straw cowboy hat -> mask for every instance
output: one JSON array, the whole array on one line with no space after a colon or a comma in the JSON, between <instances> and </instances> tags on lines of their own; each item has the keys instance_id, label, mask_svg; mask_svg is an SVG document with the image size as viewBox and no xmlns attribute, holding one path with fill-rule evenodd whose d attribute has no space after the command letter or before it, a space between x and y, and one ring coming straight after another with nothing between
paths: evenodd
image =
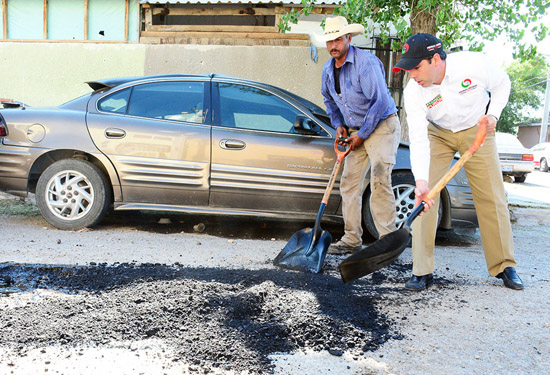
<instances>
[{"instance_id":1,"label":"straw cowboy hat","mask_svg":"<svg viewBox=\"0 0 550 375\"><path fill-rule=\"evenodd\" d=\"M364 26L359 24L349 24L345 17L341 16L335 16L337 17L327 18L326 20L324 33L321 37L320 35L318 39L325 42L337 39L341 36L348 34L355 36L364 33Z\"/></svg>"}]
</instances>

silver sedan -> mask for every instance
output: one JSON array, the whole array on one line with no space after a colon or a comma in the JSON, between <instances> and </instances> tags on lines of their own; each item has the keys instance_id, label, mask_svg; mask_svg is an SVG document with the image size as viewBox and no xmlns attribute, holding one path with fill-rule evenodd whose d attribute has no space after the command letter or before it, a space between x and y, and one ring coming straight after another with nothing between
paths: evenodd
<instances>
[{"instance_id":1,"label":"silver sedan","mask_svg":"<svg viewBox=\"0 0 550 375\"><path fill-rule=\"evenodd\" d=\"M323 109L305 99L271 85L242 79L213 74L209 75L173 75L111 79L88 83L93 92L59 106L47 108L29 107L19 103L8 103L0 113L0 189L23 196L34 192L40 212L50 224L60 229L73 230L97 224L109 210L152 210L232 216L264 217L310 221L315 218L335 160L334 148L335 132ZM470 189L464 174L460 172L441 194L440 228L477 227L477 222ZM414 181L410 168L408 145L401 143L393 173L393 186L396 199L397 225L401 225L414 207ZM341 222L341 202L337 183L322 219ZM367 180L364 196L363 221L368 233L377 236L369 208L370 189Z\"/></svg>"}]
</instances>

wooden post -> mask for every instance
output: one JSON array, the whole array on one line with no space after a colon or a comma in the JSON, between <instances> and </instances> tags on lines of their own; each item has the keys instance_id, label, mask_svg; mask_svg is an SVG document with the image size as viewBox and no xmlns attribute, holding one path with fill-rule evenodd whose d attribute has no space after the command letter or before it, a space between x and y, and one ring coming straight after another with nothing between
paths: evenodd
<instances>
[{"instance_id":1,"label":"wooden post","mask_svg":"<svg viewBox=\"0 0 550 375\"><path fill-rule=\"evenodd\" d=\"M43 39L47 40L48 38L48 0L44 0L43 11Z\"/></svg>"},{"instance_id":2,"label":"wooden post","mask_svg":"<svg viewBox=\"0 0 550 375\"><path fill-rule=\"evenodd\" d=\"M7 1L9 0L2 0L3 20L3 39L8 39L8 16Z\"/></svg>"},{"instance_id":3,"label":"wooden post","mask_svg":"<svg viewBox=\"0 0 550 375\"><path fill-rule=\"evenodd\" d=\"M125 17L124 36L124 40L127 41L128 41L128 37L129 27L128 23L129 21L129 0L125 0Z\"/></svg>"},{"instance_id":4,"label":"wooden post","mask_svg":"<svg viewBox=\"0 0 550 375\"><path fill-rule=\"evenodd\" d=\"M84 40L88 40L88 8L89 4L88 0L84 0Z\"/></svg>"}]
</instances>

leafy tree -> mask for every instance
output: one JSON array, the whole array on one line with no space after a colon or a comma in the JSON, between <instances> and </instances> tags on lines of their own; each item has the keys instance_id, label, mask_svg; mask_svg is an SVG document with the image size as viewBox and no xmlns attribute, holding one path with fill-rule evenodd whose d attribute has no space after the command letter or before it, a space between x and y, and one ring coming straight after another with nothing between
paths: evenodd
<instances>
[{"instance_id":1,"label":"leafy tree","mask_svg":"<svg viewBox=\"0 0 550 375\"><path fill-rule=\"evenodd\" d=\"M550 8L549 0L411 0L407 1L393 0L341 0L333 14L345 16L349 22L364 24L367 35L375 31L387 42L392 25L396 31L397 36L402 42L411 35L420 32L426 32L436 35L448 46L457 40L464 39L468 41L471 49L478 50L484 46L483 40L493 40L502 34L516 43L515 54L522 58L533 57L537 48L522 41L528 28L538 42L550 34L550 30L540 20ZM292 10L283 16L278 26L282 32L288 31L302 14L307 16L315 10L315 0L301 0L302 8ZM393 46L396 50L401 47L396 41Z\"/></svg>"},{"instance_id":2,"label":"leafy tree","mask_svg":"<svg viewBox=\"0 0 550 375\"><path fill-rule=\"evenodd\" d=\"M545 92L545 86L548 69L548 65L546 59L538 54L535 58L523 61L516 60L511 65L506 68L512 82L512 86L509 101L502 113L497 125L497 131L516 134L518 125L524 123L540 120L535 118L534 112L542 106Z\"/></svg>"},{"instance_id":3,"label":"leafy tree","mask_svg":"<svg viewBox=\"0 0 550 375\"><path fill-rule=\"evenodd\" d=\"M341 0L334 11L334 15L341 15L347 18L349 22L365 25L365 35L375 34L380 36L383 42L388 42L392 26L399 41L394 40L392 46L393 50L399 50L406 39L411 35L422 32L430 33L438 36L446 46L450 46L455 42L461 40L467 41L471 50L482 50L485 40L494 40L500 36L504 36L514 44L514 57L526 62L537 55L536 47L523 40L527 30L534 36L536 42L540 42L550 34L550 29L541 22L542 17L548 13L550 6L549 0L410 0L406 1L396 0ZM278 26L282 32L290 30L292 23L297 23L302 14L306 16L315 11L315 0L301 0L302 8L294 9L282 16ZM509 105L505 117L508 122L499 126L505 131L511 131L514 117L520 114L519 107ZM408 139L408 127L405 116L401 115L403 141ZM517 98L517 106L526 100L535 100L525 95L524 99ZM409 74L405 73L403 82L408 82ZM512 100L516 100L515 92Z\"/></svg>"}]
</instances>

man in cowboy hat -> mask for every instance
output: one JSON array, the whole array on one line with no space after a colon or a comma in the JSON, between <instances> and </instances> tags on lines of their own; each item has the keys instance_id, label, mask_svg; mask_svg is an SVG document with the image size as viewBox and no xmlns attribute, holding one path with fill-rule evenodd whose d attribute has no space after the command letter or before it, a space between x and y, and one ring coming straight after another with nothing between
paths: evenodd
<instances>
[{"instance_id":1,"label":"man in cowboy hat","mask_svg":"<svg viewBox=\"0 0 550 375\"><path fill-rule=\"evenodd\" d=\"M332 124L337 128L336 137L345 137L353 150L346 159L340 185L345 231L344 236L328 250L330 254L354 253L362 248L362 199L365 188L365 179L370 161L370 208L378 234L383 236L395 230L395 200L391 185L391 175L400 138L401 129L395 104L386 85L384 68L381 62L375 55L350 45L352 37L363 33L364 27L358 24L349 24L344 17L339 16L326 19L324 35L319 38L324 41L332 58L323 66L322 81L322 93Z\"/></svg>"}]
</instances>

